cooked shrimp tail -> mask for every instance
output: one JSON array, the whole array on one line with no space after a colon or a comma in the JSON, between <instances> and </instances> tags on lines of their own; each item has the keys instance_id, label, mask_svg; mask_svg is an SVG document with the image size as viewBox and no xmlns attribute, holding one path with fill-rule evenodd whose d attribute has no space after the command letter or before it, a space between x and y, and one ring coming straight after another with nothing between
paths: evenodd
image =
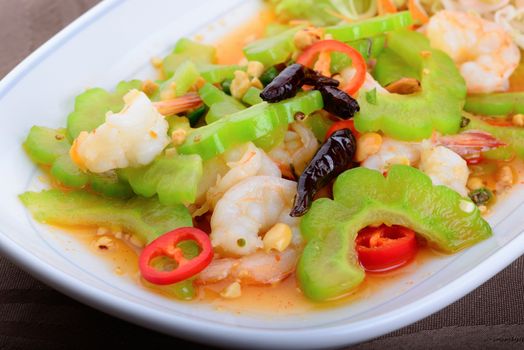
<instances>
[{"instance_id":1,"label":"cooked shrimp tail","mask_svg":"<svg viewBox=\"0 0 524 350\"><path fill-rule=\"evenodd\" d=\"M298 226L299 220L289 217L288 213L291 209L293 196L296 190L296 183L279 177L263 175L249 177L231 187L216 204L211 220L211 239L214 247L229 255L240 256L251 254L264 246L262 235L277 223L285 223L299 236Z\"/></svg>"},{"instance_id":2,"label":"cooked shrimp tail","mask_svg":"<svg viewBox=\"0 0 524 350\"><path fill-rule=\"evenodd\" d=\"M505 146L507 145L492 135L486 132L474 130L470 131L466 131L459 134L447 136L443 136L438 139L439 143L454 151L456 153L465 158L497 148Z\"/></svg>"},{"instance_id":3,"label":"cooked shrimp tail","mask_svg":"<svg viewBox=\"0 0 524 350\"><path fill-rule=\"evenodd\" d=\"M197 93L188 93L184 95L173 99L155 102L153 104L159 113L165 116L169 116L180 113L199 107L202 103L201 99Z\"/></svg>"}]
</instances>

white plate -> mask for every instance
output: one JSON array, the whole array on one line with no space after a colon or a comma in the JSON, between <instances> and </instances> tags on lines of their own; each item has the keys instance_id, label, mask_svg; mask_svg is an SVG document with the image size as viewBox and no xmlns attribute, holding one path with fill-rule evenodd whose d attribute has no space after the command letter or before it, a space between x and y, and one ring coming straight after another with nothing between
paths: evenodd
<instances>
[{"instance_id":1,"label":"white plate","mask_svg":"<svg viewBox=\"0 0 524 350\"><path fill-rule=\"evenodd\" d=\"M130 279L116 276L110 266L89 253L85 246L47 227L35 224L19 201L17 195L38 185L37 170L24 153L21 145L31 125L63 126L68 112L73 108L73 97L87 87L97 86L111 88L120 80L153 75L148 64L150 57L164 55L179 37L202 34L208 42L214 40L254 14L261 5L256 1L228 0L217 1L207 0L177 1L167 0L143 1L110 0L101 3L50 40L11 72L0 84L0 114L3 126L0 141L0 189L2 194L0 225L0 246L2 253L42 280L74 298L110 314L161 332L202 342L232 346L295 348L299 349L341 346L370 339L414 322L442 308L466 294L509 264L524 252L524 207L522 203L524 189L520 188L499 205L489 219L495 231L494 237L462 253L429 261L399 278L386 289L336 309L303 314L279 315L258 314L253 312L240 314L218 311L207 305L190 305L163 298L140 287Z\"/></svg>"}]
</instances>

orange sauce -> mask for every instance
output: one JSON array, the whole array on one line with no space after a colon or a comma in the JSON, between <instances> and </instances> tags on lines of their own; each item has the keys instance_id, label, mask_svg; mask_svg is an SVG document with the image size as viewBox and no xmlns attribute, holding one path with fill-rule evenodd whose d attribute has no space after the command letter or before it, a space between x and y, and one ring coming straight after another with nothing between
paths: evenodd
<instances>
[{"instance_id":1,"label":"orange sauce","mask_svg":"<svg viewBox=\"0 0 524 350\"><path fill-rule=\"evenodd\" d=\"M352 293L332 301L322 302L314 302L305 297L299 289L295 275L291 275L283 281L274 285L262 286L250 285L246 286L242 285L242 294L239 298L227 299L221 297L220 293L229 283L219 283L200 287L199 295L194 302L212 304L216 309L235 313L248 312L253 312L270 315L280 314L297 315L307 312L320 311L345 305L370 297L379 290L386 289L401 278L408 276L420 266L430 259L437 259L443 255L423 246L412 261L403 267L385 273L367 273L364 282ZM415 282L411 280L406 287L406 290Z\"/></svg>"},{"instance_id":2,"label":"orange sauce","mask_svg":"<svg viewBox=\"0 0 524 350\"><path fill-rule=\"evenodd\" d=\"M197 286L197 297L189 303L204 303L213 306L216 310L236 313L247 312L253 312L270 315L280 314L295 315L338 307L357 301L372 297L377 291L386 289L401 278L407 277L427 261L437 259L444 255L426 247L421 247L413 260L403 267L385 273L367 273L364 282L352 293L336 300L320 303L311 301L304 296L299 288L294 274L282 281L273 285L242 285L242 294L239 298L227 299L221 297L220 293L231 281L218 283L202 286ZM130 278L141 286L158 295L171 299L169 293L165 293L161 288L149 287L140 279L138 265L138 255L140 250L123 239L119 239L110 234L98 235L97 229L89 227L53 226L68 234L87 247L95 256L106 261L116 275ZM108 237L112 243L111 247L102 250L98 245L101 237ZM410 287L414 282L407 282L406 289Z\"/></svg>"},{"instance_id":3,"label":"orange sauce","mask_svg":"<svg viewBox=\"0 0 524 350\"><path fill-rule=\"evenodd\" d=\"M519 65L514 72L510 78L510 87L509 91L514 92L520 91L524 91L524 60L521 60L520 64ZM521 51L522 55L524 52Z\"/></svg>"},{"instance_id":4,"label":"orange sauce","mask_svg":"<svg viewBox=\"0 0 524 350\"><path fill-rule=\"evenodd\" d=\"M262 37L268 24L275 22L275 15L273 11L268 10L264 10L240 26L234 31L221 38L215 45L217 50L217 64L237 64L244 58L242 50L246 44Z\"/></svg>"},{"instance_id":5,"label":"orange sauce","mask_svg":"<svg viewBox=\"0 0 524 350\"><path fill-rule=\"evenodd\" d=\"M239 298L231 299L224 299L219 294L231 281L202 286L198 286L197 296L191 303L207 303L218 309L237 313L249 311L268 314L301 314L305 312L318 311L339 306L367 298L380 290L386 289L401 278L405 278L427 261L437 259L443 255L427 247L421 247L413 261L402 267L385 273L367 273L364 282L351 294L333 301L318 303L313 302L305 297L298 287L296 278L294 274L279 283L266 286L242 285L242 294ZM139 249L126 242L111 235L97 235L97 230L93 228L77 227L60 227L79 241L86 245L96 256L108 261L113 267L115 274L130 277L144 286L139 277L138 260ZM224 37L216 43L218 64L238 64L243 57L242 48L249 42L262 37L266 26L275 21L275 15L272 11L264 10L231 33ZM524 91L524 64L521 64L514 75L510 79L511 91ZM502 162L494 162L494 167L487 167L476 174L485 180L489 187L495 187L495 172ZM104 236L110 238L114 245L107 249L101 249L97 243L100 238ZM147 288L151 291L167 297L161 290L154 288ZM69 190L53 181L50 185L65 190ZM406 289L415 282L408 280ZM520 161L519 169L524 167ZM47 174L49 169L43 169Z\"/></svg>"},{"instance_id":6,"label":"orange sauce","mask_svg":"<svg viewBox=\"0 0 524 350\"><path fill-rule=\"evenodd\" d=\"M111 266L115 274L135 278L138 276L138 254L140 250L124 240L117 238L110 234L98 235L96 228L91 227L54 225L52 226L70 235L85 246L96 256L107 261ZM107 237L112 243L105 248L101 248L98 243L102 237Z\"/></svg>"}]
</instances>

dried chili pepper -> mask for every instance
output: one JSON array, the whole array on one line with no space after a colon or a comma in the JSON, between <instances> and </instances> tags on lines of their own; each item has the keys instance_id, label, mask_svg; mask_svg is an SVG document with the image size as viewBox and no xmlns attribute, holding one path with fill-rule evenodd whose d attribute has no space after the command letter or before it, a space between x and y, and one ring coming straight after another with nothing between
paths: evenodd
<instances>
[{"instance_id":1,"label":"dried chili pepper","mask_svg":"<svg viewBox=\"0 0 524 350\"><path fill-rule=\"evenodd\" d=\"M303 84L311 85L317 87L325 86L329 86L338 87L340 83L338 80L322 75L318 73L312 69L305 66L303 68L305 75L303 82Z\"/></svg>"},{"instance_id":2,"label":"dried chili pepper","mask_svg":"<svg viewBox=\"0 0 524 350\"><path fill-rule=\"evenodd\" d=\"M352 161L356 148L356 142L352 132L348 129L342 129L335 132L324 142L306 168L302 173L298 179L297 192L295 199L294 206L289 216L298 217L304 215L310 208L313 198L317 191L339 175L349 167Z\"/></svg>"},{"instance_id":3,"label":"dried chili pepper","mask_svg":"<svg viewBox=\"0 0 524 350\"><path fill-rule=\"evenodd\" d=\"M278 102L291 97L295 96L299 89L302 87L305 76L304 66L300 64L292 64L286 68L267 85L261 93L260 96L263 100L271 103Z\"/></svg>"},{"instance_id":4,"label":"dried chili pepper","mask_svg":"<svg viewBox=\"0 0 524 350\"><path fill-rule=\"evenodd\" d=\"M358 102L345 92L335 87L329 86L321 86L316 89L321 92L324 103L324 109L329 112L343 119L348 119L353 117L355 113L359 111L360 109Z\"/></svg>"},{"instance_id":5,"label":"dried chili pepper","mask_svg":"<svg viewBox=\"0 0 524 350\"><path fill-rule=\"evenodd\" d=\"M337 88L339 82L335 79L321 75L312 69L296 63L286 68L265 87L260 96L263 100L272 103L277 102L294 96L304 84L311 85L321 92L323 98L325 110L343 119L349 119L360 109L357 101L350 96L345 92Z\"/></svg>"}]
</instances>

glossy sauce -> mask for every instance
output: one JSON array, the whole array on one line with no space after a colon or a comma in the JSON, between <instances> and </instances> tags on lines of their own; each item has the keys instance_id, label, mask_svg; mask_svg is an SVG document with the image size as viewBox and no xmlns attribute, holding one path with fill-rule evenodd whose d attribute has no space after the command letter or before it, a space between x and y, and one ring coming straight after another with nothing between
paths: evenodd
<instances>
[{"instance_id":1,"label":"glossy sauce","mask_svg":"<svg viewBox=\"0 0 524 350\"><path fill-rule=\"evenodd\" d=\"M267 26L269 24L275 21L275 15L273 11L268 10L264 10L238 27L232 32L228 34L215 43L217 56L217 64L237 64L244 58L242 50L246 44L262 37Z\"/></svg>"},{"instance_id":2,"label":"glossy sauce","mask_svg":"<svg viewBox=\"0 0 524 350\"><path fill-rule=\"evenodd\" d=\"M380 290L385 289L397 282L401 278L408 276L427 261L446 256L426 247L422 247L413 260L403 267L385 273L367 273L364 281L353 293L335 300L326 302L315 302L308 299L303 295L299 288L294 273L283 281L274 285L264 286L242 286L242 295L235 299L224 299L219 294L229 283L218 283L207 286L201 286L199 295L195 302L212 304L217 310L239 313L244 312L253 312L271 315L277 314L298 315L305 312L320 311L345 305L349 303L367 299ZM406 289L413 285L415 281L408 281Z\"/></svg>"},{"instance_id":3,"label":"glossy sauce","mask_svg":"<svg viewBox=\"0 0 524 350\"><path fill-rule=\"evenodd\" d=\"M97 228L77 226L62 226L52 225L56 228L67 233L85 246L96 256L108 262L116 275L124 276L128 276L135 279L139 276L138 263L138 254L141 250L123 239L118 239L111 234L97 235ZM102 237L106 237L111 240L112 245L106 248L100 248L98 242Z\"/></svg>"},{"instance_id":4,"label":"glossy sauce","mask_svg":"<svg viewBox=\"0 0 524 350\"><path fill-rule=\"evenodd\" d=\"M513 92L524 91L524 61L521 57L521 61L519 65L514 72L510 78L510 87L509 91Z\"/></svg>"},{"instance_id":5,"label":"glossy sauce","mask_svg":"<svg viewBox=\"0 0 524 350\"><path fill-rule=\"evenodd\" d=\"M427 261L441 258L446 255L436 252L427 247L421 247L413 260L403 267L384 273L367 273L364 282L351 294L333 301L318 303L312 302L303 295L299 288L294 274L277 284L266 286L242 286L242 295L235 299L224 299L219 294L231 281L198 287L197 297L189 303L207 303L218 309L237 313L249 311L266 314L301 314L305 312L318 311L342 305L371 297L379 290L386 289L402 278L408 277ZM116 275L128 276L142 285L138 269L138 254L140 250L123 239L118 239L111 235L97 235L97 230L93 228L61 227L79 241L83 243L97 256L107 261L112 267ZM242 49L246 43L262 37L266 26L275 20L275 14L269 11L262 12L216 43L218 64L237 64L243 59ZM492 162L477 167L477 175L482 177L490 187L494 187L496 182L494 174L499 167L508 162ZM524 91L524 65L521 63L517 72L511 79L511 91ZM97 241L101 236L106 236L111 239L114 244L110 249L100 249L97 245ZM521 160L510 163L515 166L517 172L522 176L524 164ZM167 297L161 290L154 288L147 288L151 291ZM51 186L67 190L52 181ZM415 282L407 281L406 289Z\"/></svg>"},{"instance_id":6,"label":"glossy sauce","mask_svg":"<svg viewBox=\"0 0 524 350\"><path fill-rule=\"evenodd\" d=\"M282 282L271 285L258 286L254 285L242 285L242 296L234 299L221 298L220 293L231 281L218 283L197 287L197 297L189 303L207 303L219 310L237 313L244 312L255 312L263 314L301 314L305 312L319 311L348 304L350 302L366 299L379 290L386 289L401 278L407 277L427 261L447 256L426 247L421 247L414 259L403 267L385 273L367 273L364 281L353 293L333 301L315 303L304 296L298 287L294 273ZM172 299L169 294L158 288L148 288L139 277L138 262L138 255L141 250L123 239L119 239L110 234L98 235L96 228L84 227L73 227L55 226L65 232L87 247L98 258L105 260L116 275L130 278L149 290L164 297ZM107 249L100 249L97 243L102 236L111 239L113 245ZM408 282L406 288L412 284Z\"/></svg>"}]
</instances>

